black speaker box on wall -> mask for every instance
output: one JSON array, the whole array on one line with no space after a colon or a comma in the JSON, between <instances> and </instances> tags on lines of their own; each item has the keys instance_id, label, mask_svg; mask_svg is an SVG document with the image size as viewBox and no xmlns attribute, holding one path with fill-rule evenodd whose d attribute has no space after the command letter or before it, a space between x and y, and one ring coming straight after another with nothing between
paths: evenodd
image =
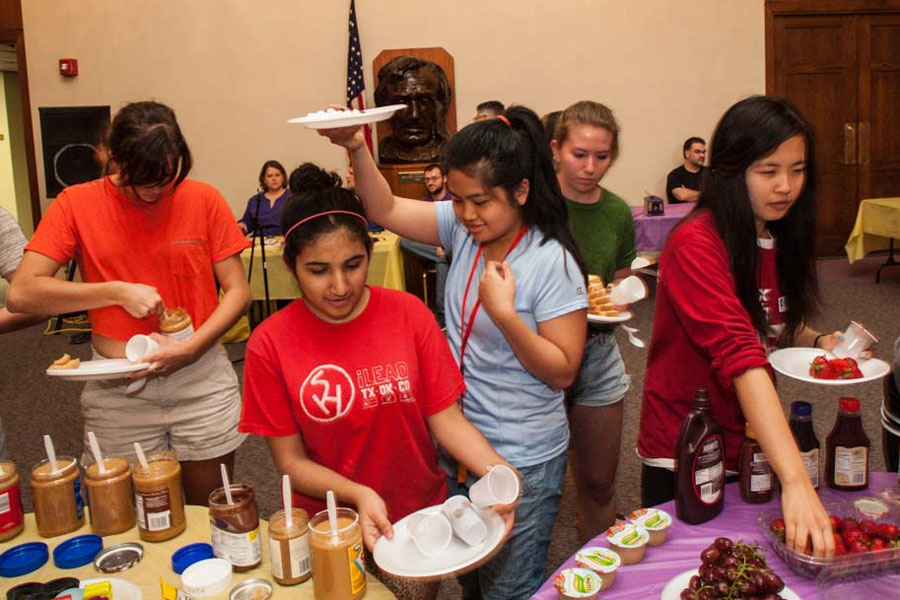
<instances>
[{"instance_id":1,"label":"black speaker box on wall","mask_svg":"<svg viewBox=\"0 0 900 600\"><path fill-rule=\"evenodd\" d=\"M92 180L100 177L103 168L97 157L97 148L109 126L110 120L110 106L86 106L84 107L65 107L39 108L46 189L48 198L54 198L67 186Z\"/></svg>"}]
</instances>

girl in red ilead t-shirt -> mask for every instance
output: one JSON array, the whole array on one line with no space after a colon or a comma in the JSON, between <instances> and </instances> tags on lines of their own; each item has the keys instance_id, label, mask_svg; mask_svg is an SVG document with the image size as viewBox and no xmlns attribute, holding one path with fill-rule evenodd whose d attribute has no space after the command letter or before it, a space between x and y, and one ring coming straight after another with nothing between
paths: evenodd
<instances>
[{"instance_id":1,"label":"girl in red ilead t-shirt","mask_svg":"<svg viewBox=\"0 0 900 600\"><path fill-rule=\"evenodd\" d=\"M754 430L782 485L782 507L788 531L788 544L802 551L809 537L817 555L834 551L829 519L813 489L779 401L767 361L767 345L818 346L828 350L836 344L835 335L822 335L806 326L816 304L814 175L809 126L786 101L754 96L732 106L722 118L713 137L710 166L697 209L671 235L662 254L637 449L644 462L642 482L643 503L648 506L674 498L673 458L682 420L690 410L696 387L709 389L713 415L725 432L726 467L734 472L746 422Z\"/></svg>"},{"instance_id":2,"label":"girl in red ilead t-shirt","mask_svg":"<svg viewBox=\"0 0 900 600\"><path fill-rule=\"evenodd\" d=\"M280 222L285 233L284 260L298 281L303 296L265 321L255 330L247 345L241 431L266 436L278 471L290 475L296 503L312 514L323 509L326 490L333 489L339 502L355 505L359 513L365 545L371 552L379 536L393 537L391 523L425 507L443 502L448 491L433 439L476 474L485 475L488 465L505 463L476 428L465 419L456 402L465 389L461 373L430 310L411 294L365 285L372 245L360 202L351 190L333 187L305 192L288 200ZM413 590L385 577L395 593L418 598L435 596L438 585ZM498 508L512 526L512 505Z\"/></svg>"}]
</instances>

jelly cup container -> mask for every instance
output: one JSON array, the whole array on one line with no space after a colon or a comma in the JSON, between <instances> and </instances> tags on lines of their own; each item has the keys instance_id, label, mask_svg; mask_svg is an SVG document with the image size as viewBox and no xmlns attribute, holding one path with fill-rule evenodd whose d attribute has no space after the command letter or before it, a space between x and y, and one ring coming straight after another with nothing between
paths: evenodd
<instances>
[{"instance_id":1,"label":"jelly cup container","mask_svg":"<svg viewBox=\"0 0 900 600\"><path fill-rule=\"evenodd\" d=\"M554 586L558 593L559 600L590 600L598 597L602 584L600 577L596 573L591 570L582 568L567 568L557 573L554 579Z\"/></svg>"},{"instance_id":2,"label":"jelly cup container","mask_svg":"<svg viewBox=\"0 0 900 600\"><path fill-rule=\"evenodd\" d=\"M630 523L612 526L606 532L606 537L611 546L619 555L624 565L634 564L640 562L643 558L650 537L648 531L642 526Z\"/></svg>"},{"instance_id":3,"label":"jelly cup container","mask_svg":"<svg viewBox=\"0 0 900 600\"><path fill-rule=\"evenodd\" d=\"M596 546L582 548L576 553L575 560L577 567L588 569L596 573L601 578L601 585L600 590L606 590L614 584L617 570L621 567L622 563L621 559L617 552L608 548Z\"/></svg>"},{"instance_id":4,"label":"jelly cup container","mask_svg":"<svg viewBox=\"0 0 900 600\"><path fill-rule=\"evenodd\" d=\"M628 520L635 524L643 526L648 532L649 536L649 540L648 545L652 547L658 546L663 544L667 537L668 531L672 524L672 518L667 512L653 508L642 508L634 511L629 515Z\"/></svg>"},{"instance_id":5,"label":"jelly cup container","mask_svg":"<svg viewBox=\"0 0 900 600\"><path fill-rule=\"evenodd\" d=\"M812 579L818 577L827 578L830 586L837 588L839 579L858 580L877 576L882 573L900 571L900 548L892 548L855 554L847 554L828 558L811 556L789 548L769 530L769 524L774 520L782 517L781 508L771 508L761 512L757 519L757 524L761 534L774 551L793 572L801 576ZM842 518L851 517L857 520L868 519L880 524L885 523L900 526L900 511L896 504L874 497L866 497L823 502L824 507L828 514ZM842 596L847 598L860 596Z\"/></svg>"}]
</instances>

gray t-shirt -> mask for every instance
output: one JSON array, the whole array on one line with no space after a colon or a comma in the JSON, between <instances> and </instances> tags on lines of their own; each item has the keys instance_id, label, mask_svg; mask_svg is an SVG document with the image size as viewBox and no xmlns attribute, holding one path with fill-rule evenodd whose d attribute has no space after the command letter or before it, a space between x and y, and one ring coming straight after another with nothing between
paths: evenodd
<instances>
[{"instance_id":1,"label":"gray t-shirt","mask_svg":"<svg viewBox=\"0 0 900 600\"><path fill-rule=\"evenodd\" d=\"M18 223L8 211L0 207L0 276L7 279L17 268L22 259L25 246L27 241Z\"/></svg>"}]
</instances>

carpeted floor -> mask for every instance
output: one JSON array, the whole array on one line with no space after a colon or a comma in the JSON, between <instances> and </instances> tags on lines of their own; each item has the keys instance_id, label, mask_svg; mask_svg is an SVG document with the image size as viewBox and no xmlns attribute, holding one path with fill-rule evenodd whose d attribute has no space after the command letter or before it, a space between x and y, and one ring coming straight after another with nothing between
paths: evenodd
<instances>
[{"instance_id":1,"label":"carpeted floor","mask_svg":"<svg viewBox=\"0 0 900 600\"><path fill-rule=\"evenodd\" d=\"M11 458L16 462L21 477L26 481L31 466L43 457L42 434L51 434L59 454L77 455L81 450L82 423L78 402L81 385L48 378L42 372L53 360L66 352L85 360L90 358L89 344L70 345L70 335L43 336L41 326L1 336L2 360L0 383L0 415L4 421ZM822 314L813 325L824 331L842 328L852 319L866 323L882 340L875 355L889 360L893 342L900 334L900 269L886 270L879 285L874 284L875 268L884 261L884 256L868 258L851 266L843 259L820 261L820 278L823 300ZM872 470L883 470L880 418L881 384L871 383L835 388L806 384L780 377L779 390L785 407L798 398L813 402L815 430L823 443L834 422L838 397L852 394L862 400L865 428L872 442ZM619 513L639 508L640 464L634 453L647 351L629 345L620 331L619 344L633 384L625 400L625 423L616 494ZM264 440L251 437L237 452L236 481L249 483L256 491L262 515L267 516L280 506L277 475ZM548 574L579 547L574 527L574 488L568 474L549 552ZM639 329L639 336L648 343L651 335L653 299L635 305L635 317L629 324ZM240 376L242 371L243 344L234 344L228 349ZM442 589L440 598L459 598L455 583L447 581ZM23 493L26 510L31 510L30 490L25 484Z\"/></svg>"}]
</instances>

